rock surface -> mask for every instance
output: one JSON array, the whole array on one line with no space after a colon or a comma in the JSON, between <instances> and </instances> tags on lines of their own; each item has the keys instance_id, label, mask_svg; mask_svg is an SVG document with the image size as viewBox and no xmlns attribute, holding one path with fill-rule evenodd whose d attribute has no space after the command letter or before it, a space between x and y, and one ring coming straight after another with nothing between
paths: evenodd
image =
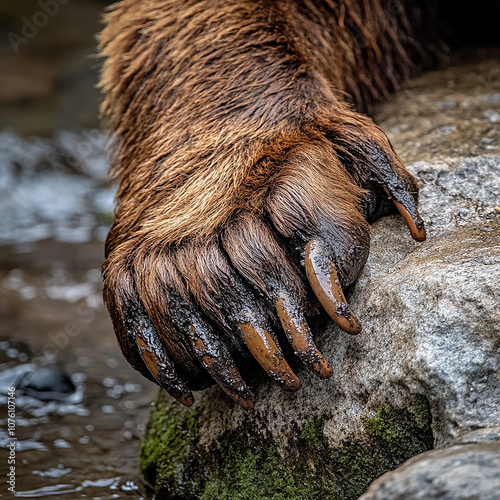
<instances>
[{"instance_id":1,"label":"rock surface","mask_svg":"<svg viewBox=\"0 0 500 500\"><path fill-rule=\"evenodd\" d=\"M303 389L295 394L285 393L262 378L253 382L258 404L250 413L237 407L216 387L196 395L196 404L188 410L172 403L163 393L159 395L142 448L142 468L149 480L156 483L158 498L271 498L275 499L358 498L373 480L421 452L445 446L469 430L500 425L500 289L500 64L492 59L470 65L462 64L425 75L380 109L375 116L410 169L421 182L421 213L427 224L428 240L420 245L411 241L400 217L388 217L374 224L371 253L364 271L347 299L365 328L359 337L347 336L331 323L317 335L317 345L332 364L335 375L325 382L298 368ZM483 444L466 444L419 457L392 474L386 487L395 493L365 498L404 498L398 492L428 481L428 495L407 498L433 498L431 490L466 478L453 478L453 463L459 463L457 471L478 481L498 481L499 446L485 439ZM427 479L419 479L420 469L427 467ZM439 498L476 498L454 495Z\"/></svg>"},{"instance_id":2,"label":"rock surface","mask_svg":"<svg viewBox=\"0 0 500 500\"><path fill-rule=\"evenodd\" d=\"M495 431L491 430L487 433L489 440L481 440L472 439L476 443L456 444L448 448L429 451L411 459L402 466L394 471L386 474L374 482L369 489L359 500L474 500L498 500L500 490L500 435L498 427Z\"/></svg>"}]
</instances>

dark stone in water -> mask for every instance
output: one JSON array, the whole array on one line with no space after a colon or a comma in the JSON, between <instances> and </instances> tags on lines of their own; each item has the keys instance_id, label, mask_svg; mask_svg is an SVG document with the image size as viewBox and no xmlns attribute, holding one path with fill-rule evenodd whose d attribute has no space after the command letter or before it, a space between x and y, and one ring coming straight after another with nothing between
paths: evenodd
<instances>
[{"instance_id":1,"label":"dark stone in water","mask_svg":"<svg viewBox=\"0 0 500 500\"><path fill-rule=\"evenodd\" d=\"M10 387L14 387L22 394L44 401L52 400L59 401L65 401L73 395L77 389L75 385L68 374L60 369L54 368L43 368L31 363L26 363L5 370L0 373L0 394L6 394Z\"/></svg>"},{"instance_id":2,"label":"dark stone in water","mask_svg":"<svg viewBox=\"0 0 500 500\"><path fill-rule=\"evenodd\" d=\"M68 374L58 369L47 369L43 368L28 372L21 378L17 384L17 389L30 396L42 400L64 400L76 391L76 387L70 378Z\"/></svg>"}]
</instances>

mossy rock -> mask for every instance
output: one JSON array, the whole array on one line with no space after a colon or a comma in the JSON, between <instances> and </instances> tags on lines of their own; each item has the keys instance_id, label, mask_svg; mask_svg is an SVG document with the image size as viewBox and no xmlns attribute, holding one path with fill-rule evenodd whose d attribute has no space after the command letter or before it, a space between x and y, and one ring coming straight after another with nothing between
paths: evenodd
<instances>
[{"instance_id":1,"label":"mossy rock","mask_svg":"<svg viewBox=\"0 0 500 500\"><path fill-rule=\"evenodd\" d=\"M285 447L254 425L253 419L248 418L239 429L225 433L208 446L200 444L200 433L211 425L200 406L184 410L161 392L155 404L146 435L141 448L141 469L148 481L154 484L158 499L200 499L207 500L230 499L311 500L322 497L334 499L354 499L363 493L372 481L387 471L393 470L409 458L432 448L433 441L429 409L422 400L414 400L409 410L385 405L369 410L363 419L364 433L346 438L340 447L331 447L324 432L325 421L318 417L310 418L301 428L297 425Z\"/></svg>"}]
</instances>

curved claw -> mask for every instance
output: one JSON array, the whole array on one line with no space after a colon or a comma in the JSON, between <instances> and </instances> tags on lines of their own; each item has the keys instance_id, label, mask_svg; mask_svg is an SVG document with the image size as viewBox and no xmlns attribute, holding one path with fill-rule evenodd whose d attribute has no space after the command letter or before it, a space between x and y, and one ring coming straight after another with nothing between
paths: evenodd
<instances>
[{"instance_id":1,"label":"curved claw","mask_svg":"<svg viewBox=\"0 0 500 500\"><path fill-rule=\"evenodd\" d=\"M418 242L423 242L426 238L426 232L424 223L418 211L416 203L411 196L406 197L405 202L396 200L395 196L386 188L384 188L387 194L393 201L396 207L404 219L409 229L411 235L414 240Z\"/></svg>"},{"instance_id":2,"label":"curved claw","mask_svg":"<svg viewBox=\"0 0 500 500\"><path fill-rule=\"evenodd\" d=\"M398 210L403 217L410 231L411 236L415 241L420 242L424 241L426 238L426 232L424 224L416 207L413 215L409 212L403 204L393 200Z\"/></svg>"},{"instance_id":3,"label":"curved claw","mask_svg":"<svg viewBox=\"0 0 500 500\"><path fill-rule=\"evenodd\" d=\"M240 323L238 325L243 335L243 339L256 360L267 373L274 380L285 390L293 392L300 388L300 382L297 376L293 372L283 356L280 350L271 336L264 328L255 327L250 323Z\"/></svg>"},{"instance_id":4,"label":"curved claw","mask_svg":"<svg viewBox=\"0 0 500 500\"><path fill-rule=\"evenodd\" d=\"M352 334L356 334L360 333L362 328L360 323L349 309L340 284L335 266L324 253L319 241L313 239L308 242L305 249L305 264L307 277L315 294L325 310L334 321L345 331Z\"/></svg>"},{"instance_id":5,"label":"curved claw","mask_svg":"<svg viewBox=\"0 0 500 500\"><path fill-rule=\"evenodd\" d=\"M314 343L311 332L299 308L291 306L290 299L286 294L282 292L276 302L278 315L286 335L296 354L304 364L321 378L329 378L333 373L331 365L323 356L317 348Z\"/></svg>"},{"instance_id":6,"label":"curved claw","mask_svg":"<svg viewBox=\"0 0 500 500\"><path fill-rule=\"evenodd\" d=\"M199 322L194 322L190 327L189 335L196 356L200 362L226 393L236 402L241 406L249 409L254 407L254 396L242 378L227 348L213 333L207 325L203 325Z\"/></svg>"},{"instance_id":7,"label":"curved claw","mask_svg":"<svg viewBox=\"0 0 500 500\"><path fill-rule=\"evenodd\" d=\"M177 376L173 363L168 359L162 346L153 338L149 335L144 335L145 331L136 334L135 338L139 353L146 366L159 385L182 404L189 407L195 402L192 393L181 379Z\"/></svg>"}]
</instances>

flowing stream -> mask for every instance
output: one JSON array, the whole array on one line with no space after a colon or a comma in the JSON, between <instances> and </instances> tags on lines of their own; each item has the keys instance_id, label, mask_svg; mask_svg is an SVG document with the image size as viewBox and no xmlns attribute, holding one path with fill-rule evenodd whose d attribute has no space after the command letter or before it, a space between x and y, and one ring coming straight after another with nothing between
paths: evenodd
<instances>
[{"instance_id":1,"label":"flowing stream","mask_svg":"<svg viewBox=\"0 0 500 500\"><path fill-rule=\"evenodd\" d=\"M100 265L103 259L103 242L110 224L114 191L107 183L106 138L99 130L96 51L95 35L100 29L100 19L107 0L19 0L0 3L0 451L0 497L89 499L148 498L148 489L139 476L139 446L157 388L133 370L122 357L101 297ZM18 386L14 395L8 388Z\"/></svg>"},{"instance_id":2,"label":"flowing stream","mask_svg":"<svg viewBox=\"0 0 500 500\"><path fill-rule=\"evenodd\" d=\"M113 193L106 181L107 160L104 151L105 140L101 133L93 130L76 133L60 132L50 139L34 138L25 139L11 131L0 134L0 330L0 445L7 454L0 461L2 476L8 473L8 445L12 439L7 413L9 387L17 385L28 373L37 383L49 370L60 369L68 375L77 390L64 399L53 394L24 394L19 388L15 395L15 497L32 498L145 498L148 490L139 477L139 445L157 389L128 365L122 357L101 297L100 267L103 257L103 242L111 220ZM6 481L0 483L0 494L11 497Z\"/></svg>"}]
</instances>

